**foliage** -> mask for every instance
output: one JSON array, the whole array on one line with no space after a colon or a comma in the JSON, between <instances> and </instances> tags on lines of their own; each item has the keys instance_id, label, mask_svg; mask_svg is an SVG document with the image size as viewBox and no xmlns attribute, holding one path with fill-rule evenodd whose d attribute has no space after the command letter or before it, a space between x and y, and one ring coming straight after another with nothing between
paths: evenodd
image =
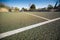
<instances>
[{"instance_id":1,"label":"foliage","mask_svg":"<svg viewBox=\"0 0 60 40\"><path fill-rule=\"evenodd\" d=\"M0 7L4 7L6 6L2 3L0 3Z\"/></svg>"},{"instance_id":2,"label":"foliage","mask_svg":"<svg viewBox=\"0 0 60 40\"><path fill-rule=\"evenodd\" d=\"M9 10L9 8L6 4L2 3L0 3L0 8L5 7L3 8L8 8Z\"/></svg>"},{"instance_id":3,"label":"foliage","mask_svg":"<svg viewBox=\"0 0 60 40\"><path fill-rule=\"evenodd\" d=\"M19 8L15 7L15 11L19 11Z\"/></svg>"},{"instance_id":4,"label":"foliage","mask_svg":"<svg viewBox=\"0 0 60 40\"><path fill-rule=\"evenodd\" d=\"M26 8L22 8L22 11L27 11L27 9Z\"/></svg>"},{"instance_id":5,"label":"foliage","mask_svg":"<svg viewBox=\"0 0 60 40\"><path fill-rule=\"evenodd\" d=\"M33 4L30 6L30 10L35 10L36 8L35 4Z\"/></svg>"},{"instance_id":6,"label":"foliage","mask_svg":"<svg viewBox=\"0 0 60 40\"><path fill-rule=\"evenodd\" d=\"M53 6L49 4L47 8L49 11L49 9L53 9Z\"/></svg>"}]
</instances>

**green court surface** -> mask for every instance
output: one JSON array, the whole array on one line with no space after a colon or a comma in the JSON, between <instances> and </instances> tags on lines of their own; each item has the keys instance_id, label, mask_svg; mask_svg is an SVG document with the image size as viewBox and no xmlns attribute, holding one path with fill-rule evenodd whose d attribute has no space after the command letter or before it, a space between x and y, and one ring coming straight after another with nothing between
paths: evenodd
<instances>
[{"instance_id":1,"label":"green court surface","mask_svg":"<svg viewBox=\"0 0 60 40\"><path fill-rule=\"evenodd\" d=\"M11 36L3 38L2 40L60 40L60 20L56 20L58 21L55 21L51 23L46 24L35 28L22 32Z\"/></svg>"},{"instance_id":2,"label":"green court surface","mask_svg":"<svg viewBox=\"0 0 60 40\"><path fill-rule=\"evenodd\" d=\"M60 17L60 13L58 12L20 12L16 13L15 11L15 13L13 12L11 13L0 13L0 33L2 33L14 30L20 28L25 27L31 25L32 25L43 22L47 21L49 20L45 20L42 18L35 17L31 15L25 14L28 13L33 14L39 16L50 19L54 19ZM59 20L52 22L38 27L27 30L23 32L22 32L9 36L6 37L1 39L2 40L60 40L60 20Z\"/></svg>"},{"instance_id":3,"label":"green court surface","mask_svg":"<svg viewBox=\"0 0 60 40\"><path fill-rule=\"evenodd\" d=\"M31 14L35 14L35 15L44 17L50 19L52 19L60 17L60 12L30 12Z\"/></svg>"},{"instance_id":4,"label":"green court surface","mask_svg":"<svg viewBox=\"0 0 60 40\"><path fill-rule=\"evenodd\" d=\"M21 12L19 13L0 13L1 17L0 15L0 33L6 32L12 30L20 28L31 25L42 22L46 21L46 20L32 16L24 13L25 12Z\"/></svg>"}]
</instances>

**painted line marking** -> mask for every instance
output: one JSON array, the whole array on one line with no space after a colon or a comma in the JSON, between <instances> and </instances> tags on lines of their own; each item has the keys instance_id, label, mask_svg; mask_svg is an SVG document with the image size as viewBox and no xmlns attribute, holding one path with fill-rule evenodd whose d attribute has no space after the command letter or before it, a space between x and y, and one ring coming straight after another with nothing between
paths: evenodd
<instances>
[{"instance_id":1,"label":"painted line marking","mask_svg":"<svg viewBox=\"0 0 60 40\"><path fill-rule=\"evenodd\" d=\"M0 39L4 38L5 37L10 36L17 33L25 31L36 27L49 23L53 22L60 19L60 18L56 18L54 19L43 22L32 25L21 28L14 30L3 33L0 34Z\"/></svg>"},{"instance_id":2,"label":"painted line marking","mask_svg":"<svg viewBox=\"0 0 60 40\"><path fill-rule=\"evenodd\" d=\"M41 16L33 15L35 14L25 13L27 14L40 18L47 20L51 20L49 19Z\"/></svg>"}]
</instances>

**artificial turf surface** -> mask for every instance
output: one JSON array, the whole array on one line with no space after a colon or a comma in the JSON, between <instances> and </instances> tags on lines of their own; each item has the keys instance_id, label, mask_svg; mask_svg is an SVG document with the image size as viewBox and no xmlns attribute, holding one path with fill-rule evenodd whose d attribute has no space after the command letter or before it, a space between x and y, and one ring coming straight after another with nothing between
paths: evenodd
<instances>
[{"instance_id":1,"label":"artificial turf surface","mask_svg":"<svg viewBox=\"0 0 60 40\"><path fill-rule=\"evenodd\" d=\"M44 17L50 19L52 19L60 17L60 12L32 12L34 13L30 12L30 14L34 14L35 15Z\"/></svg>"},{"instance_id":2,"label":"artificial turf surface","mask_svg":"<svg viewBox=\"0 0 60 40\"><path fill-rule=\"evenodd\" d=\"M1 17L0 15L0 33L1 33L13 30L27 26L31 25L42 22L46 21L46 20L32 16L24 13L25 12L20 12L16 13L12 12L14 13L0 13Z\"/></svg>"},{"instance_id":3,"label":"artificial turf surface","mask_svg":"<svg viewBox=\"0 0 60 40\"><path fill-rule=\"evenodd\" d=\"M14 13L0 13L0 20L1 18L0 23L0 33L1 33L12 30L20 28L34 24L46 21L48 21L40 18L39 18L29 15L28 15L24 13L29 13L33 14L44 17L50 19L52 19L60 17L60 13L58 12L22 12L16 13L12 12ZM59 20L52 22L38 27L25 31L11 36L7 37L6 37L0 40L60 40L60 35L59 37L60 33L60 20Z\"/></svg>"},{"instance_id":4,"label":"artificial turf surface","mask_svg":"<svg viewBox=\"0 0 60 40\"><path fill-rule=\"evenodd\" d=\"M60 40L60 20L56 20L58 21L55 21L51 23L46 24L35 28L28 30L25 31L11 36L7 37L6 37L0 40Z\"/></svg>"}]
</instances>

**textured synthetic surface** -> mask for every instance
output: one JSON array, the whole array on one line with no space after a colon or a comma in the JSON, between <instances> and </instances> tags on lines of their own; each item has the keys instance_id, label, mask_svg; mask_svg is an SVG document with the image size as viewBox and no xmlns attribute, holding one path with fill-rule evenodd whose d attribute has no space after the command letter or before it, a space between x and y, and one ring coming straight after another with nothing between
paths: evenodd
<instances>
[{"instance_id":1,"label":"textured synthetic surface","mask_svg":"<svg viewBox=\"0 0 60 40\"><path fill-rule=\"evenodd\" d=\"M24 13L0 13L1 17L0 15L1 19L0 17L0 33L1 33L12 30L20 28L34 24L46 21L47 20L43 20L45 19L35 17Z\"/></svg>"},{"instance_id":2,"label":"textured synthetic surface","mask_svg":"<svg viewBox=\"0 0 60 40\"><path fill-rule=\"evenodd\" d=\"M17 33L17 34L8 37L6 37L0 40L60 40L60 36L59 36L60 35L60 20L58 20L20 33ZM49 17L46 17L46 16L41 16L45 18L48 18L48 19L54 19L56 17L57 18L60 17L59 15L59 13L56 12L56 13L54 12L54 13L51 12L51 15L52 17L49 16ZM44 14L44 13L41 14L46 15L50 14L49 12L48 12ZM41 21L41 22L48 21L43 19L44 21ZM53 14L56 16L54 17ZM34 12L32 12L32 15ZM33 15L36 15L37 13ZM37 20L41 18L38 18ZM37 22L37 23L40 23L40 22ZM40 15L38 15L39 17ZM26 13L26 12L25 12ZM31 13L31 12L30 13ZM39 12L40 13L40 12ZM55 14L54 13L55 13ZM56 14L56 15L55 14ZM34 17L34 16L33 16ZM37 17L36 18L37 18ZM50 18L49 17L50 17Z\"/></svg>"}]
</instances>

